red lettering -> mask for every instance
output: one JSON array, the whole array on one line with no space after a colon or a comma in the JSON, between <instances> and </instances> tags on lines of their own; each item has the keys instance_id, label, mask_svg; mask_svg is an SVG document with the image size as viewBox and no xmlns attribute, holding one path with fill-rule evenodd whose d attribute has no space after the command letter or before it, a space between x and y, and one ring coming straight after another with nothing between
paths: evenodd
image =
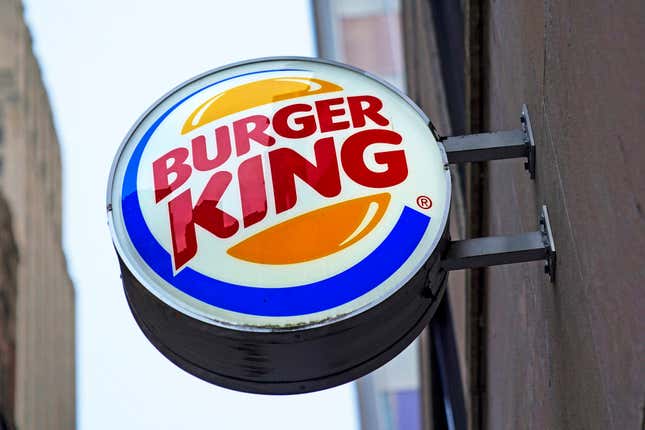
<instances>
[{"instance_id":1,"label":"red lettering","mask_svg":"<svg viewBox=\"0 0 645 430\"><path fill-rule=\"evenodd\" d=\"M235 138L236 151L238 156L248 153L250 149L250 141L252 140L265 146L272 146L275 142L275 138L265 133L265 131L268 127L270 122L269 118L263 115L254 115L233 122L233 127ZM249 129L249 124L252 127Z\"/></svg>"},{"instance_id":2,"label":"red lettering","mask_svg":"<svg viewBox=\"0 0 645 430\"><path fill-rule=\"evenodd\" d=\"M190 177L192 170L190 166L184 162L188 159L189 152L187 148L179 147L181 148L175 148L153 162L152 165L155 193L155 198L157 203L170 194L184 183ZM176 175L174 180L170 181L170 177L172 174Z\"/></svg>"},{"instance_id":3,"label":"red lettering","mask_svg":"<svg viewBox=\"0 0 645 430\"><path fill-rule=\"evenodd\" d=\"M317 141L314 146L316 165L311 163L294 150L287 148L280 148L270 152L269 156L276 209L276 213L281 213L293 207L297 200L295 176L297 176L323 196L328 197L333 197L339 194L341 190L341 185L333 138L328 136Z\"/></svg>"},{"instance_id":4,"label":"red lettering","mask_svg":"<svg viewBox=\"0 0 645 430\"><path fill-rule=\"evenodd\" d=\"M349 121L344 121L334 122L334 118L345 114L345 108L334 109L330 108L333 106L343 104L343 98L334 98L332 99L320 100L315 102L318 117L320 124L320 131L323 132L347 129L350 125Z\"/></svg>"},{"instance_id":5,"label":"red lettering","mask_svg":"<svg viewBox=\"0 0 645 430\"><path fill-rule=\"evenodd\" d=\"M246 160L240 164L238 171L239 187L243 217L243 223L246 228L262 220L266 216L267 210L267 202L266 189L263 171L261 155L257 155Z\"/></svg>"},{"instance_id":6,"label":"red lettering","mask_svg":"<svg viewBox=\"0 0 645 430\"><path fill-rule=\"evenodd\" d=\"M240 157L250 152L251 141L270 148L277 140L266 132L271 124L276 134L287 139L302 139L315 135L318 129L322 133L347 129L352 125L358 128L371 124L382 127L389 125L388 119L381 114L383 103L379 98L367 94L346 98L335 98L317 101L313 104L298 103L282 107L270 118L263 115L253 115L233 122L232 127L221 125L214 130L214 142L199 134L191 140L192 165L186 161L191 154L188 148L181 147L173 149L152 163L156 203L160 202L188 181L194 168L199 171L221 170L213 173L194 207L190 188L173 197L168 203L174 267L179 269L189 262L198 252L196 225L219 238L228 238L237 233L241 226L249 227L265 220L268 210L268 197L263 162L267 160L270 170L276 214L282 213L296 206L298 198L296 177L322 197L331 198L341 194L340 165L350 179L362 186L373 188L387 188L403 182L408 177L408 167L404 150L400 148L381 150L384 145L401 145L403 136L391 130L377 128L358 131L346 139L337 157L333 136L320 138L313 146L314 160L310 160L291 148L281 147L243 160L237 169L238 189L242 216L240 220L217 207L233 179L233 174L220 168L231 158L233 150L232 133L234 138L236 156ZM366 163L367 157L373 157L372 163ZM373 169L374 162L381 166Z\"/></svg>"},{"instance_id":7,"label":"red lettering","mask_svg":"<svg viewBox=\"0 0 645 430\"><path fill-rule=\"evenodd\" d=\"M371 129L358 132L347 138L342 147L340 157L344 170L349 177L356 182L367 187L378 188L384 188L398 184L407 178L408 170L404 150L399 150L374 153L374 159L377 163L387 166L387 170L380 172L371 171L365 163L364 156L365 149L372 144L382 143L396 145L401 143L403 137L394 131L381 129Z\"/></svg>"},{"instance_id":8,"label":"red lettering","mask_svg":"<svg viewBox=\"0 0 645 430\"><path fill-rule=\"evenodd\" d=\"M170 201L168 205L169 212L174 264L175 269L180 268L197 254L197 245L195 225L200 226L216 236L222 238L230 237L237 232L239 225L238 221L232 216L217 207L220 200L232 179L231 173L224 171L218 171L210 178L197 203L193 209L190 189L184 191Z\"/></svg>"},{"instance_id":9,"label":"red lettering","mask_svg":"<svg viewBox=\"0 0 645 430\"><path fill-rule=\"evenodd\" d=\"M222 126L215 129L215 137L216 155L214 159L209 159L205 136L201 135L192 139L192 148L193 164L196 170L206 171L214 169L220 166L228 160L231 154L231 144L229 131L227 126Z\"/></svg>"},{"instance_id":10,"label":"red lettering","mask_svg":"<svg viewBox=\"0 0 645 430\"><path fill-rule=\"evenodd\" d=\"M316 130L316 123L314 115L307 115L296 117L292 120L296 125L301 126L297 129L295 129L290 126L288 121L290 116L295 113L308 112L312 110L312 106L305 104L295 104L286 106L278 110L273 117L273 130L283 137L293 139L300 138L304 138L312 135Z\"/></svg>"},{"instance_id":11,"label":"red lettering","mask_svg":"<svg viewBox=\"0 0 645 430\"><path fill-rule=\"evenodd\" d=\"M383 106L382 101L377 97L369 95L363 95L361 96L356 96L348 97L348 101L349 109L352 121L354 127L362 127L366 125L366 118L370 118L375 123L381 126L385 126L389 124L389 121L379 113ZM367 103L364 107L363 103Z\"/></svg>"}]
</instances>

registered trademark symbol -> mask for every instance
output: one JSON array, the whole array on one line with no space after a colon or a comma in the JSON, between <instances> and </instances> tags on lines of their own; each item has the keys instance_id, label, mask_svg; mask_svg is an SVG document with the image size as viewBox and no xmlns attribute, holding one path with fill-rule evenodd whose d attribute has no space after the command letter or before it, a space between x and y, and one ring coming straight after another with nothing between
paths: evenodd
<instances>
[{"instance_id":1,"label":"registered trademark symbol","mask_svg":"<svg viewBox=\"0 0 645 430\"><path fill-rule=\"evenodd\" d=\"M428 196L422 195L417 198L417 204L420 208L424 209L428 209L432 207L432 201Z\"/></svg>"}]
</instances>

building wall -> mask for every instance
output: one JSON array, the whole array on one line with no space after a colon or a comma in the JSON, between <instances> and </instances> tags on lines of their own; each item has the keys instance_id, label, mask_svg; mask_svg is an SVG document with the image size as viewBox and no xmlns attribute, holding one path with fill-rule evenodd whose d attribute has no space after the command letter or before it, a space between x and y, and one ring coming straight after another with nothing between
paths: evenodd
<instances>
[{"instance_id":1,"label":"building wall","mask_svg":"<svg viewBox=\"0 0 645 430\"><path fill-rule=\"evenodd\" d=\"M13 236L12 222L9 208L4 197L0 192L0 430L14 429L15 360L16 316L16 282L18 259L18 252Z\"/></svg>"},{"instance_id":2,"label":"building wall","mask_svg":"<svg viewBox=\"0 0 645 430\"><path fill-rule=\"evenodd\" d=\"M400 89L405 89L404 68L400 26L399 7L400 0L312 0L316 28L317 50L320 57L342 62L370 72L383 79Z\"/></svg>"},{"instance_id":3,"label":"building wall","mask_svg":"<svg viewBox=\"0 0 645 430\"><path fill-rule=\"evenodd\" d=\"M61 247L61 166L59 148L46 91L43 86L38 65L32 51L30 34L24 22L21 3L17 0L0 0L0 184L12 211L14 232L20 255L17 278L16 347L16 379L15 402L16 423L20 430L37 429L74 429L75 422L74 290L67 272L65 259Z\"/></svg>"},{"instance_id":4,"label":"building wall","mask_svg":"<svg viewBox=\"0 0 645 430\"><path fill-rule=\"evenodd\" d=\"M537 145L537 180L531 182L520 161L490 162L488 200L490 234L501 234L534 230L539 204L548 204L558 253L557 283L551 285L543 274L541 262L489 269L486 304L486 397L485 428L544 429L637 429L643 427L645 394L645 297L643 293L645 245L645 144L645 56L643 50L645 35L645 8L641 0L610 2L598 0L542 1L492 0L483 2L484 118L488 130L516 128L521 104L528 103Z\"/></svg>"},{"instance_id":5,"label":"building wall","mask_svg":"<svg viewBox=\"0 0 645 430\"><path fill-rule=\"evenodd\" d=\"M464 113L457 114L449 108L449 101L455 90L445 83L443 69L450 65L441 56L441 44L445 44L445 36L435 25L437 19L433 7L438 4L423 0L402 1L402 22L405 53L407 92L409 96L428 116L440 135L445 136L462 134L466 131L459 127L463 121ZM468 273L464 270L449 272L447 300L450 306L451 319L456 343L463 394L465 398L465 409L469 411L468 392L470 380L467 366L468 350L467 333L467 301L469 289L467 289ZM429 327L421 334L421 384L423 388L423 428L427 430L442 428L441 424L434 422L438 411L432 411L434 407L441 404L444 399L436 399L438 382L432 379L431 331ZM466 179L470 172L470 166L453 166L451 167L452 189L450 220L450 235L453 240L462 239L467 236L467 218ZM462 121L454 120L452 116L460 116Z\"/></svg>"},{"instance_id":6,"label":"building wall","mask_svg":"<svg viewBox=\"0 0 645 430\"><path fill-rule=\"evenodd\" d=\"M448 127L447 115L446 74L464 74L466 81L466 132L481 132L518 128L521 104L528 103L537 145L537 179L531 182L521 160L499 161L467 167L465 180L468 236L475 236L472 226L478 226L480 235L509 234L536 230L539 206L548 204L559 258L556 284L551 284L543 272L543 262L489 268L475 287L471 275L465 301L466 331L461 331L456 317L458 344L465 345L466 385L468 393L469 429L568 429L643 428L645 421L645 299L642 293L645 282L645 221L642 213L645 196L645 148L640 141L645 132L645 57L642 53L645 36L645 8L642 1L546 1L466 0L461 3L464 13L465 69L446 69L450 55L441 55L435 46L449 46L457 40L433 27L432 16L452 2L412 0L403 3L403 37L406 48L407 77L411 95L429 114L443 134ZM450 296L453 307L461 301ZM473 298L482 302L473 309Z\"/></svg>"}]
</instances>

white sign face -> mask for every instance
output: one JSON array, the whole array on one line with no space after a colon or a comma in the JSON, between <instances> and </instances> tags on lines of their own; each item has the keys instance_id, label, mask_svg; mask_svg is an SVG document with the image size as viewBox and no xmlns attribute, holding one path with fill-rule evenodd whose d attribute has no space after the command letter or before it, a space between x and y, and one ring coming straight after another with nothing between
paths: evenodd
<instances>
[{"instance_id":1,"label":"white sign face","mask_svg":"<svg viewBox=\"0 0 645 430\"><path fill-rule=\"evenodd\" d=\"M183 84L158 102L139 121L128 136L115 161L108 194L109 219L117 251L129 269L149 291L170 306L190 316L212 324L249 330L301 328L325 324L360 313L388 298L416 274L435 249L445 227L450 201L450 179L445 153L428 126L428 120L409 100L387 85L363 72L317 60L279 58L253 61L210 72Z\"/></svg>"}]
</instances>

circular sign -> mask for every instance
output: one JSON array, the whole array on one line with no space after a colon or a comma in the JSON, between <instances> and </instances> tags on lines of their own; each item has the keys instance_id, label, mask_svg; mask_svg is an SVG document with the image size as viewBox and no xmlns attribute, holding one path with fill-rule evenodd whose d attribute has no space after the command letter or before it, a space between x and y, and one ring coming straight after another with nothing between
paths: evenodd
<instances>
[{"instance_id":1,"label":"circular sign","mask_svg":"<svg viewBox=\"0 0 645 430\"><path fill-rule=\"evenodd\" d=\"M201 75L179 86L152 106L131 129L114 162L108 190L108 219L123 271L127 297L136 318L146 335L165 355L190 372L221 385L256 392L296 392L324 388L329 375L348 372L335 367L330 349L348 333L348 328L393 331L385 355L382 342L376 342L381 350L353 351L354 357L340 359L350 369L367 369L379 357L396 353L427 318L446 277L438 267L450 202L450 178L445 153L421 111L392 87L364 72L339 64L305 58L271 58L236 64ZM311 371L294 370L290 379L286 362L275 362L265 345L284 344L278 355L314 347L311 339L330 345L311 354L330 355L329 367L322 361ZM244 343L260 348L265 365L261 377L244 371L249 356L233 354L226 363L212 364L208 349L223 343L234 349ZM426 298L413 304L396 305L415 308L401 316L411 321L386 322L395 319L383 312L414 292ZM199 346L195 338L211 345ZM334 329L345 334L334 338ZM283 388L267 389L271 383Z\"/></svg>"}]
</instances>

